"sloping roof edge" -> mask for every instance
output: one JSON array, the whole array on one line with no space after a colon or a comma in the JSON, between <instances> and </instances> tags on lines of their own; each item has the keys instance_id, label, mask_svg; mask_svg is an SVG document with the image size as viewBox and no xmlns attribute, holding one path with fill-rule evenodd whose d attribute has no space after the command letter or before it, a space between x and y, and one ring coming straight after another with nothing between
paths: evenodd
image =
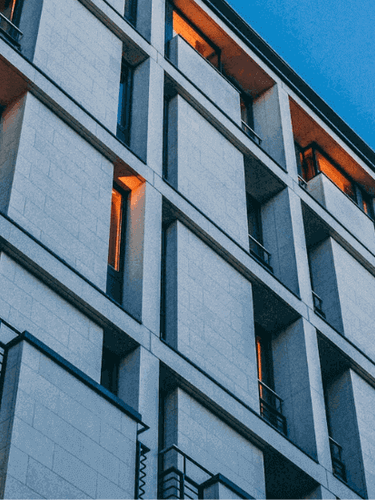
<instances>
[{"instance_id":1,"label":"sloping roof edge","mask_svg":"<svg viewBox=\"0 0 375 500\"><path fill-rule=\"evenodd\" d=\"M375 151L341 118L308 84L275 52L225 0L201 0L238 36L310 107L366 164L375 172Z\"/></svg>"}]
</instances>

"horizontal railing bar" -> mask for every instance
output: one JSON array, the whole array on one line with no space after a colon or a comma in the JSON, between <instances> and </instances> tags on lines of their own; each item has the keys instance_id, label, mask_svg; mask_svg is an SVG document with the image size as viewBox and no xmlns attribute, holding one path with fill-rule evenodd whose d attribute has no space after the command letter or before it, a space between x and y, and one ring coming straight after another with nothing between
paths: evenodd
<instances>
[{"instance_id":1,"label":"horizontal railing bar","mask_svg":"<svg viewBox=\"0 0 375 500\"><path fill-rule=\"evenodd\" d=\"M258 379L259 384L263 386L264 388L270 392L278 399L282 402L283 402L282 398L268 386L265 383Z\"/></svg>"},{"instance_id":2,"label":"horizontal railing bar","mask_svg":"<svg viewBox=\"0 0 375 500\"><path fill-rule=\"evenodd\" d=\"M19 36L22 37L23 35L22 31L8 19L5 15L0 12L0 18L5 20L11 27L17 31Z\"/></svg>"},{"instance_id":3,"label":"horizontal railing bar","mask_svg":"<svg viewBox=\"0 0 375 500\"><path fill-rule=\"evenodd\" d=\"M259 242L259 241L255 239L252 235L248 234L249 238L259 246L269 257L269 258L271 257L271 253L260 243Z\"/></svg>"},{"instance_id":4,"label":"horizontal railing bar","mask_svg":"<svg viewBox=\"0 0 375 500\"><path fill-rule=\"evenodd\" d=\"M329 435L329 441L335 445L341 450L342 450L342 446L331 437Z\"/></svg>"},{"instance_id":5,"label":"horizontal railing bar","mask_svg":"<svg viewBox=\"0 0 375 500\"><path fill-rule=\"evenodd\" d=\"M248 125L245 121L241 120L241 124L248 130L250 131L252 135L254 135L258 140L260 145L262 141L262 140L258 134Z\"/></svg>"},{"instance_id":6,"label":"horizontal railing bar","mask_svg":"<svg viewBox=\"0 0 375 500\"><path fill-rule=\"evenodd\" d=\"M195 465L211 477L213 477L213 474L206 469L180 449L175 445L171 445L171 446L167 448L160 451L158 455L164 455L169 451L174 450L176 451L186 458L192 463Z\"/></svg>"}]
</instances>

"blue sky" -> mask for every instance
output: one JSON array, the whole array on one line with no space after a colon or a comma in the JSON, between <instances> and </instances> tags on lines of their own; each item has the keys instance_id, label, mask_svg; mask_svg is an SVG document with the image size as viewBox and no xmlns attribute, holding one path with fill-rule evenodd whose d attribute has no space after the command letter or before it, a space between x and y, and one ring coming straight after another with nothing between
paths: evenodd
<instances>
[{"instance_id":1,"label":"blue sky","mask_svg":"<svg viewBox=\"0 0 375 500\"><path fill-rule=\"evenodd\" d=\"M351 128L375 150L375 0L226 0L250 25L321 97L344 119Z\"/></svg>"}]
</instances>

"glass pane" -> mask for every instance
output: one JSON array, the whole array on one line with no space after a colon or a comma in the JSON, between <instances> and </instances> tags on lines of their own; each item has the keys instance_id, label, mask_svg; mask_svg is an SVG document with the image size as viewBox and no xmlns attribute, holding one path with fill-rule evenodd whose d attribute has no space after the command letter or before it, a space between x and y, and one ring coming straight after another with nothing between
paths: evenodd
<instances>
[{"instance_id":1,"label":"glass pane","mask_svg":"<svg viewBox=\"0 0 375 500\"><path fill-rule=\"evenodd\" d=\"M341 190L355 201L356 199L354 187L350 179L348 178L342 173L326 158L320 153L316 150L316 160L320 171L324 172Z\"/></svg>"},{"instance_id":2,"label":"glass pane","mask_svg":"<svg viewBox=\"0 0 375 500\"><path fill-rule=\"evenodd\" d=\"M121 240L122 212L122 196L117 190L113 189L112 193L111 216L110 227L109 254L108 259L108 264L113 267L116 271L120 271L120 262Z\"/></svg>"},{"instance_id":3,"label":"glass pane","mask_svg":"<svg viewBox=\"0 0 375 500\"><path fill-rule=\"evenodd\" d=\"M218 56L213 47L201 36L197 32L192 26L175 11L173 13L173 29L174 35L180 35L192 46L204 57L210 61L215 67L218 67Z\"/></svg>"}]
</instances>

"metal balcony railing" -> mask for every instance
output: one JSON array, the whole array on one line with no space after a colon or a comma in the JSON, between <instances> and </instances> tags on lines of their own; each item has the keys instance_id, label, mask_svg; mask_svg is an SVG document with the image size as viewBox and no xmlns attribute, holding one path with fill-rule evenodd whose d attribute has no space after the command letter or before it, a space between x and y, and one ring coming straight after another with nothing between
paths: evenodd
<instances>
[{"instance_id":1,"label":"metal balcony railing","mask_svg":"<svg viewBox=\"0 0 375 500\"><path fill-rule=\"evenodd\" d=\"M346 469L344 464L342 460L342 448L336 441L329 437L330 448L332 463L333 472L337 477L346 482Z\"/></svg>"},{"instance_id":2,"label":"metal balcony railing","mask_svg":"<svg viewBox=\"0 0 375 500\"><path fill-rule=\"evenodd\" d=\"M242 129L248 137L252 139L254 142L260 146L262 141L262 140L255 132L245 121L241 120L241 123Z\"/></svg>"},{"instance_id":3,"label":"metal balcony railing","mask_svg":"<svg viewBox=\"0 0 375 500\"><path fill-rule=\"evenodd\" d=\"M159 490L158 498L167 499L196 499L203 498L203 491L201 485L206 481L214 476L214 475L195 461L176 446L173 445L159 452L159 482L158 486ZM195 480L190 476L195 475Z\"/></svg>"},{"instance_id":4,"label":"metal balcony railing","mask_svg":"<svg viewBox=\"0 0 375 500\"><path fill-rule=\"evenodd\" d=\"M268 422L276 428L285 435L287 435L287 430L286 419L282 412L282 406L283 400L270 388L266 384L259 380L260 412L261 416Z\"/></svg>"},{"instance_id":5,"label":"metal balcony railing","mask_svg":"<svg viewBox=\"0 0 375 500\"><path fill-rule=\"evenodd\" d=\"M19 47L19 43L21 38L23 34L18 27L9 20L5 15L0 12L0 33L4 34L7 39L8 39Z\"/></svg>"},{"instance_id":6,"label":"metal balcony railing","mask_svg":"<svg viewBox=\"0 0 375 500\"><path fill-rule=\"evenodd\" d=\"M142 499L145 492L144 488L146 484L145 477L146 479L146 462L147 458L146 454L151 450L139 441L137 441L136 446L136 463L135 486L135 494L134 499Z\"/></svg>"},{"instance_id":7,"label":"metal balcony railing","mask_svg":"<svg viewBox=\"0 0 375 500\"><path fill-rule=\"evenodd\" d=\"M321 298L313 291L312 292L314 309L316 313L317 313L324 318L325 318L325 314L323 311L322 306L323 302Z\"/></svg>"},{"instance_id":8,"label":"metal balcony railing","mask_svg":"<svg viewBox=\"0 0 375 500\"><path fill-rule=\"evenodd\" d=\"M254 256L269 268L272 270L271 263L271 253L260 243L251 235L250 234L248 235L249 239L249 243L250 253Z\"/></svg>"},{"instance_id":9,"label":"metal balcony railing","mask_svg":"<svg viewBox=\"0 0 375 500\"><path fill-rule=\"evenodd\" d=\"M298 177L298 182L299 186L306 190L307 190L308 186L307 182L306 181L303 177L299 176Z\"/></svg>"}]
</instances>

